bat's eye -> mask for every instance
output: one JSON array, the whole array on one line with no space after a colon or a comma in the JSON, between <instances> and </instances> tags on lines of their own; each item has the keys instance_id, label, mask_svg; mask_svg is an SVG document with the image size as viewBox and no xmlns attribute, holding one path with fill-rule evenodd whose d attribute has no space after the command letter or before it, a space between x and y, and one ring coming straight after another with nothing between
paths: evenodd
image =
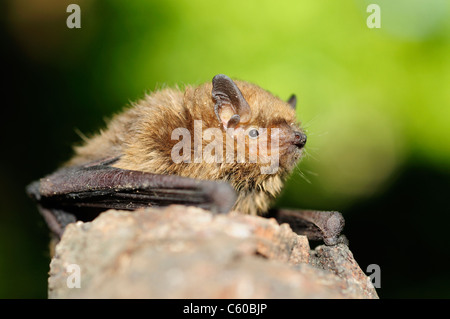
<instances>
[{"instance_id":1,"label":"bat's eye","mask_svg":"<svg viewBox=\"0 0 450 319\"><path fill-rule=\"evenodd\" d=\"M253 139L254 139L258 138L259 134L259 133L258 129L254 128L250 129L248 132L248 136Z\"/></svg>"}]
</instances>

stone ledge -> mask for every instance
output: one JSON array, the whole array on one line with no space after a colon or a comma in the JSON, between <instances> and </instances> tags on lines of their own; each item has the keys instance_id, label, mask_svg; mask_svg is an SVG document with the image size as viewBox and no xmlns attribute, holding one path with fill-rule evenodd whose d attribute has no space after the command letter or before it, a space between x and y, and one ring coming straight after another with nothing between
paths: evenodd
<instances>
[{"instance_id":1,"label":"stone ledge","mask_svg":"<svg viewBox=\"0 0 450 319\"><path fill-rule=\"evenodd\" d=\"M108 210L91 222L79 222L68 225L51 261L49 279L49 298L259 298L378 298L375 290L367 277L359 267L347 246L342 244L334 246L320 246L311 251L307 238L293 232L287 223L280 225L273 219L231 213L227 215L215 215L199 208L173 205L165 208L148 208L133 212ZM78 265L80 270L80 288L69 288L66 282L73 280L73 274L66 268L72 264Z\"/></svg>"}]
</instances>

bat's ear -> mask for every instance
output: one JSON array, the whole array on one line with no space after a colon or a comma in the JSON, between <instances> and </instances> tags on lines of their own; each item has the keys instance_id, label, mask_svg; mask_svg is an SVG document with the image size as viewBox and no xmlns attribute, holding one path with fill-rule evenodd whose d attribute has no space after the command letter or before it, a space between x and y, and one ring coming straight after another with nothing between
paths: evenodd
<instances>
[{"instance_id":1,"label":"bat's ear","mask_svg":"<svg viewBox=\"0 0 450 319\"><path fill-rule=\"evenodd\" d=\"M288 100L287 101L287 102L295 111L297 103L297 99L295 94L292 94Z\"/></svg>"},{"instance_id":2,"label":"bat's ear","mask_svg":"<svg viewBox=\"0 0 450 319\"><path fill-rule=\"evenodd\" d=\"M213 86L212 91L212 96L215 101L214 111L220 123L222 123L224 128L234 128L240 123L246 123L250 121L251 117L251 111L250 107L237 86L227 75L219 74L213 78L212 83Z\"/></svg>"}]
</instances>

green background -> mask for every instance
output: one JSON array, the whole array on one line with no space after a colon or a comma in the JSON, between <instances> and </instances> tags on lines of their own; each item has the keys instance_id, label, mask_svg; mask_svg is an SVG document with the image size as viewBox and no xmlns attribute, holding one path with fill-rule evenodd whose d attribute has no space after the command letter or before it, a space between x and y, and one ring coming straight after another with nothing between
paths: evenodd
<instances>
[{"instance_id":1,"label":"green background","mask_svg":"<svg viewBox=\"0 0 450 319\"><path fill-rule=\"evenodd\" d=\"M381 288L377 291L383 298L450 298L449 248L450 133L450 4L447 0L309 1L118 1L8 0L1 3L1 51L6 87L2 101L0 193L0 298L45 298L49 257L47 251L48 231L35 206L24 194L26 184L51 172L72 155L72 144L80 142L79 131L89 136L104 126L104 120L144 94L165 86L204 83L219 73L255 83L284 99L294 92L299 100L297 113L308 134L307 154L288 182L277 204L281 207L306 208L341 211L346 219L345 233L350 241L350 247L363 270L372 263L381 267ZM72 2L81 6L81 29L68 29L66 8ZM369 29L367 6L373 2L381 7L381 29Z\"/></svg>"}]
</instances>

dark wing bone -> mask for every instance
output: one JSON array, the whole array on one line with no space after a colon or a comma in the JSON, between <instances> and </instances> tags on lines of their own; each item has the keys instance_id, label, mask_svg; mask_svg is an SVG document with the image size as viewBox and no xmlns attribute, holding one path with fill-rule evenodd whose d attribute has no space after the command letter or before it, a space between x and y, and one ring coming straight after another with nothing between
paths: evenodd
<instances>
[{"instance_id":1,"label":"dark wing bone","mask_svg":"<svg viewBox=\"0 0 450 319\"><path fill-rule=\"evenodd\" d=\"M323 240L326 245L335 245L341 241L346 242L345 238L340 236L340 234L343 229L345 223L342 214L334 211L330 212L324 211L302 210L293 210L281 209L277 210L271 211L271 215L280 223L288 223L294 232L302 235L306 235L310 240Z\"/></svg>"}]
</instances>

